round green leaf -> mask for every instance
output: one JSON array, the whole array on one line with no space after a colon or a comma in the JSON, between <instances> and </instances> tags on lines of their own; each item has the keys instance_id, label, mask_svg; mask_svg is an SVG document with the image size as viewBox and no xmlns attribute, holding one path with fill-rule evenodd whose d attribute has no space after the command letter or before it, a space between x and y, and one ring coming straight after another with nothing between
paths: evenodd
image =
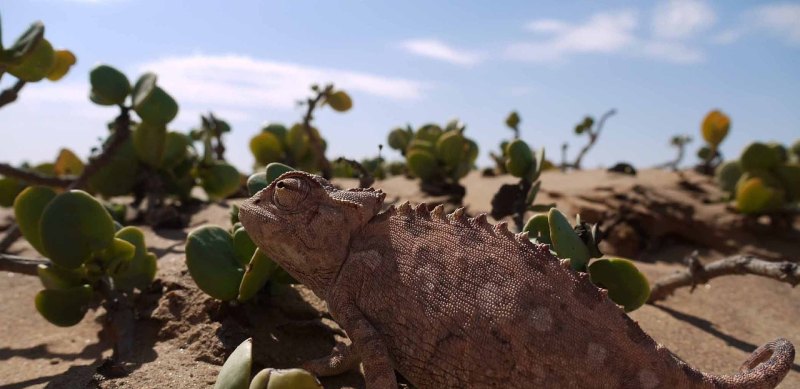
<instances>
[{"instance_id":1,"label":"round green leaf","mask_svg":"<svg viewBox=\"0 0 800 389\"><path fill-rule=\"evenodd\" d=\"M144 121L137 125L132 134L134 148L139 159L146 164L156 169L161 166L165 151L167 136L167 130L164 124L154 124Z\"/></svg>"},{"instance_id":2,"label":"round green leaf","mask_svg":"<svg viewBox=\"0 0 800 389\"><path fill-rule=\"evenodd\" d=\"M267 389L321 389L322 387L321 383L310 373L302 369L293 368L295 369L276 369L271 372Z\"/></svg>"},{"instance_id":3,"label":"round green leaf","mask_svg":"<svg viewBox=\"0 0 800 389\"><path fill-rule=\"evenodd\" d=\"M157 260L155 255L147 252L144 236L141 230L135 227L126 227L119 230L115 235L117 239L125 241L135 247L134 255L128 260L120 262L112 270L110 274L114 282L115 288L119 290L131 290L136 287L141 290L147 287L154 280L157 269Z\"/></svg>"},{"instance_id":4,"label":"round green leaf","mask_svg":"<svg viewBox=\"0 0 800 389\"><path fill-rule=\"evenodd\" d=\"M548 214L537 214L530 218L524 227L522 231L528 234L529 239L535 240L540 243L551 244Z\"/></svg>"},{"instance_id":5,"label":"round green leaf","mask_svg":"<svg viewBox=\"0 0 800 389\"><path fill-rule=\"evenodd\" d=\"M41 217L40 227L43 248L53 262L60 266L70 269L78 268L97 251L107 248L112 242L114 238L114 226L112 218L100 203L86 192L75 190L57 195L45 208Z\"/></svg>"},{"instance_id":6,"label":"round green leaf","mask_svg":"<svg viewBox=\"0 0 800 389\"><path fill-rule=\"evenodd\" d=\"M294 171L295 169L289 166L279 163L271 163L266 166L265 173L266 185L267 187L270 183L283 174L290 171Z\"/></svg>"},{"instance_id":7,"label":"round green leaf","mask_svg":"<svg viewBox=\"0 0 800 389\"><path fill-rule=\"evenodd\" d=\"M37 273L43 285L46 289L56 289L60 290L74 288L83 284L86 275L85 268L81 267L77 269L66 269L54 264L50 264L46 265L38 265L37 269Z\"/></svg>"},{"instance_id":8,"label":"round green leaf","mask_svg":"<svg viewBox=\"0 0 800 389\"><path fill-rule=\"evenodd\" d=\"M13 45L6 50L7 60L12 64L18 64L23 61L26 57L32 53L44 37L44 26L42 22L38 21L32 24L15 42ZM0 47L2 47L2 43L0 43Z\"/></svg>"},{"instance_id":9,"label":"round green leaf","mask_svg":"<svg viewBox=\"0 0 800 389\"><path fill-rule=\"evenodd\" d=\"M248 178L247 184L248 190L249 195L252 196L259 191L267 187L268 185L265 172L259 172L261 173L256 173L252 175Z\"/></svg>"},{"instance_id":10,"label":"round green leaf","mask_svg":"<svg viewBox=\"0 0 800 389\"><path fill-rule=\"evenodd\" d=\"M7 72L22 80L29 82L33 82L40 81L48 75L55 62L55 52L50 42L42 38L29 54L25 56L18 64L9 66Z\"/></svg>"},{"instance_id":11,"label":"round green leaf","mask_svg":"<svg viewBox=\"0 0 800 389\"><path fill-rule=\"evenodd\" d=\"M21 232L27 241L42 255L46 257L48 256L43 246L40 225L43 213L46 207L56 196L56 192L52 188L36 186L27 188L18 196L14 202L14 213Z\"/></svg>"},{"instance_id":12,"label":"round green leaf","mask_svg":"<svg viewBox=\"0 0 800 389\"><path fill-rule=\"evenodd\" d=\"M252 339L248 338L238 346L225 362L222 367L219 373L213 389L248 389L250 380L250 374L252 366Z\"/></svg>"},{"instance_id":13,"label":"round green leaf","mask_svg":"<svg viewBox=\"0 0 800 389\"><path fill-rule=\"evenodd\" d=\"M436 149L437 155L440 160L444 161L447 166L454 167L458 165L462 160L466 160L465 156L467 149L467 145L463 136L457 131L449 131L440 136L436 143Z\"/></svg>"},{"instance_id":14,"label":"round green leaf","mask_svg":"<svg viewBox=\"0 0 800 389\"><path fill-rule=\"evenodd\" d=\"M740 163L743 170L746 171L763 170L770 169L778 165L780 162L781 157L778 151L763 143L755 142L749 145L744 149L740 158Z\"/></svg>"},{"instance_id":15,"label":"round green leaf","mask_svg":"<svg viewBox=\"0 0 800 389\"><path fill-rule=\"evenodd\" d=\"M166 169L173 168L183 161L187 156L187 149L191 144L191 140L187 135L169 130L166 135L163 158L162 157L161 166Z\"/></svg>"},{"instance_id":16,"label":"round green leaf","mask_svg":"<svg viewBox=\"0 0 800 389\"><path fill-rule=\"evenodd\" d=\"M335 110L339 112L345 112L352 108L353 103L349 95L345 92L340 90L328 95L326 99L327 104L331 106Z\"/></svg>"},{"instance_id":17,"label":"round green leaf","mask_svg":"<svg viewBox=\"0 0 800 389\"><path fill-rule=\"evenodd\" d=\"M506 152L508 158L506 161L506 168L509 173L516 177L522 178L527 176L532 169L535 169L534 163L535 163L533 154L529 146L525 142L520 139L515 139L507 145Z\"/></svg>"},{"instance_id":18,"label":"round green leaf","mask_svg":"<svg viewBox=\"0 0 800 389\"><path fill-rule=\"evenodd\" d=\"M589 250L574 230L564 214L554 207L548 212L548 221L550 232L550 236L554 250L559 258L570 259L571 269L578 270L583 270L590 259L590 255Z\"/></svg>"},{"instance_id":19,"label":"round green leaf","mask_svg":"<svg viewBox=\"0 0 800 389\"><path fill-rule=\"evenodd\" d=\"M407 155L407 161L408 167L413 174L424 181L432 179L436 175L438 166L436 159L432 153L419 149L412 149Z\"/></svg>"},{"instance_id":20,"label":"round green leaf","mask_svg":"<svg viewBox=\"0 0 800 389\"><path fill-rule=\"evenodd\" d=\"M152 94L156 87L157 76L152 72L145 73L138 79L133 88L132 95L132 102L134 107L140 106Z\"/></svg>"},{"instance_id":21,"label":"round green leaf","mask_svg":"<svg viewBox=\"0 0 800 389\"><path fill-rule=\"evenodd\" d=\"M51 81L57 81L64 77L71 67L71 66L75 64L77 59L71 51L67 50L57 50L54 54L54 62L46 77Z\"/></svg>"},{"instance_id":22,"label":"round green leaf","mask_svg":"<svg viewBox=\"0 0 800 389\"><path fill-rule=\"evenodd\" d=\"M186 262L190 273L200 289L209 295L220 300L229 301L234 299L238 296L239 288L244 271L236 257L232 238L228 231L216 226L204 226L193 231L187 238L186 249Z\"/></svg>"},{"instance_id":23,"label":"round green leaf","mask_svg":"<svg viewBox=\"0 0 800 389\"><path fill-rule=\"evenodd\" d=\"M234 231L233 238L234 249L238 263L240 264L242 268L246 268L251 261L251 259L256 249L256 245L249 236L245 229L243 228Z\"/></svg>"},{"instance_id":24,"label":"round green leaf","mask_svg":"<svg viewBox=\"0 0 800 389\"><path fill-rule=\"evenodd\" d=\"M510 128L515 129L517 128L521 120L517 112L516 111L512 111L506 119L505 121L506 125Z\"/></svg>"},{"instance_id":25,"label":"round green leaf","mask_svg":"<svg viewBox=\"0 0 800 389\"><path fill-rule=\"evenodd\" d=\"M4 177L0 179L0 207L10 207L13 205L14 201L19 194L25 189L25 185L19 181L12 178Z\"/></svg>"},{"instance_id":26,"label":"round green leaf","mask_svg":"<svg viewBox=\"0 0 800 389\"><path fill-rule=\"evenodd\" d=\"M619 258L611 258L594 261L589 267L590 280L596 285L608 290L608 295L610 299L619 305L623 306L626 312L632 311L640 307L647 302L650 294L650 287L647 279L636 267L631 261Z\"/></svg>"},{"instance_id":27,"label":"round green leaf","mask_svg":"<svg viewBox=\"0 0 800 389\"><path fill-rule=\"evenodd\" d=\"M91 90L90 99L97 104L102 105L119 105L123 104L131 90L130 82L124 74L115 68L107 65L100 65L91 70L90 77Z\"/></svg>"},{"instance_id":28,"label":"round green leaf","mask_svg":"<svg viewBox=\"0 0 800 389\"><path fill-rule=\"evenodd\" d=\"M138 104L134 104L134 109L139 116L144 121L156 124L165 125L174 119L178 112L178 104L166 91L156 86L148 96Z\"/></svg>"},{"instance_id":29,"label":"round green leaf","mask_svg":"<svg viewBox=\"0 0 800 389\"><path fill-rule=\"evenodd\" d=\"M396 128L389 133L387 141L389 146L393 149L400 151L405 151L411 141L412 135L408 130L401 128Z\"/></svg>"},{"instance_id":30,"label":"round green leaf","mask_svg":"<svg viewBox=\"0 0 800 389\"><path fill-rule=\"evenodd\" d=\"M269 279L271 275L279 269L278 265L263 253L260 249L256 249L247 267L239 288L239 294L237 298L241 303L252 298L266 283Z\"/></svg>"},{"instance_id":31,"label":"round green leaf","mask_svg":"<svg viewBox=\"0 0 800 389\"><path fill-rule=\"evenodd\" d=\"M274 134L270 132L262 132L253 137L250 141L249 146L252 153L259 165L264 165L281 160L283 156L283 147L279 138Z\"/></svg>"},{"instance_id":32,"label":"round green leaf","mask_svg":"<svg viewBox=\"0 0 800 389\"><path fill-rule=\"evenodd\" d=\"M38 312L49 322L58 326L66 327L74 325L80 322L88 310L89 304L92 298L92 289L88 284L67 289L48 289L40 291L35 297L35 305Z\"/></svg>"},{"instance_id":33,"label":"round green leaf","mask_svg":"<svg viewBox=\"0 0 800 389\"><path fill-rule=\"evenodd\" d=\"M227 197L238 191L241 183L241 178L239 172L232 165L219 161L215 161L213 165L202 167L200 171L200 175L201 183L203 188L211 199L219 199Z\"/></svg>"},{"instance_id":34,"label":"round green leaf","mask_svg":"<svg viewBox=\"0 0 800 389\"><path fill-rule=\"evenodd\" d=\"M128 139L111 158L108 164L102 167L94 174L89 179L88 185L91 191L95 192L108 197L125 195L130 193L136 183L136 179L139 171L140 163L135 151L132 139Z\"/></svg>"}]
</instances>

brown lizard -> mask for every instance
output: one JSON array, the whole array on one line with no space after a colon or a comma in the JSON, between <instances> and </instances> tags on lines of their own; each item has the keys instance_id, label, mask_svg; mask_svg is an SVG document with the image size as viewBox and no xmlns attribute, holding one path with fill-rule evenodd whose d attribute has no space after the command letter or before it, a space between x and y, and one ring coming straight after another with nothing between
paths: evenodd
<instances>
[{"instance_id":1,"label":"brown lizard","mask_svg":"<svg viewBox=\"0 0 800 389\"><path fill-rule=\"evenodd\" d=\"M493 387L516 388L559 387L624 388L773 388L784 378L794 361L794 347L786 339L777 339L755 350L736 374L719 376L703 373L691 367L655 341L607 297L607 292L592 285L586 274L572 271L543 245L532 244L525 234L512 234L504 223L489 225L484 214L467 219L462 208L447 216L440 205L431 211L423 203L413 209L408 203L381 211L385 193L364 189L339 190L322 178L302 172L287 172L240 207L240 219L257 246L327 302L332 316L348 334L353 345L338 344L330 356L306 363L303 367L320 376L340 374L362 363L367 388L396 388L395 369L418 388L464 388Z\"/></svg>"}]
</instances>

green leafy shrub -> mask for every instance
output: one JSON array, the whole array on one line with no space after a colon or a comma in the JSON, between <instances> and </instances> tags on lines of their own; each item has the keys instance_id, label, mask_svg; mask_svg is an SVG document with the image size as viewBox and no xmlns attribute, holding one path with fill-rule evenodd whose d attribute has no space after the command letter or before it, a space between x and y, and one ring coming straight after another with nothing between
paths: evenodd
<instances>
[{"instance_id":1,"label":"green leafy shrub","mask_svg":"<svg viewBox=\"0 0 800 389\"><path fill-rule=\"evenodd\" d=\"M410 127L393 129L388 136L388 143L390 147L401 152L405 159L405 164L410 174L421 180L421 189L429 194L436 195L448 194L459 199L464 196L464 189L457 182L469 173L473 168L478 155L478 146L473 140L464 136L465 126L456 119L451 121L443 128L435 124L424 125L415 131Z\"/></svg>"},{"instance_id":2,"label":"green leafy shrub","mask_svg":"<svg viewBox=\"0 0 800 389\"><path fill-rule=\"evenodd\" d=\"M249 145L256 162L254 169L258 170L271 163L276 162L298 167L302 170L312 172L320 172L326 178L332 177L331 165L325 156L327 145L326 141L322 138L317 128L312 126L313 114L318 107L327 105L337 112L346 112L352 108L352 101L348 94L341 90L336 90L331 83L323 87L312 85L311 89L315 95L301 103L307 109L301 121L288 128L281 123L271 123L263 127L260 133L251 138Z\"/></svg>"},{"instance_id":3,"label":"green leafy shrub","mask_svg":"<svg viewBox=\"0 0 800 389\"><path fill-rule=\"evenodd\" d=\"M757 215L771 213L779 213L796 207L800 199L800 157L792 149L776 143L769 143L753 142L743 150L739 160L726 161L717 167L715 177L716 181L722 189L729 193L735 202L736 209L741 213Z\"/></svg>"},{"instance_id":4,"label":"green leafy shrub","mask_svg":"<svg viewBox=\"0 0 800 389\"><path fill-rule=\"evenodd\" d=\"M548 166L545 157L544 149L534 152L522 139L515 139L505 145L505 149L503 153L503 159L505 164L504 171L520 179L517 184L503 184L491 200L492 209L490 215L497 220L507 216L512 216L519 231L523 228L524 215L526 211L533 211L538 212L549 209L554 205L534 205L535 199L541 187L540 175Z\"/></svg>"},{"instance_id":5,"label":"green leafy shrub","mask_svg":"<svg viewBox=\"0 0 800 389\"><path fill-rule=\"evenodd\" d=\"M39 266L37 272L45 289L37 294L35 300L37 311L46 319L57 326L71 326L80 322L94 299L109 298L108 289L130 294L135 289L144 289L153 281L156 271L156 256L147 252L143 233L135 227L121 227L115 223L102 204L86 192L75 190L57 194L53 189L39 186L27 187L14 201L14 212L22 234L41 255L49 259L49 264Z\"/></svg>"},{"instance_id":6,"label":"green leafy shrub","mask_svg":"<svg viewBox=\"0 0 800 389\"><path fill-rule=\"evenodd\" d=\"M598 247L599 239L597 225L592 226L580 220L578 215L575 226L571 225L565 215L555 208L551 208L548 213L537 214L530 218L523 229L534 243L548 244L553 254L560 258L569 260L569 264L572 269L581 272L588 272L591 280L597 286L608 290L609 298L629 312L641 307L649 299L650 287L646 278L631 261L619 258L604 258Z\"/></svg>"}]
</instances>

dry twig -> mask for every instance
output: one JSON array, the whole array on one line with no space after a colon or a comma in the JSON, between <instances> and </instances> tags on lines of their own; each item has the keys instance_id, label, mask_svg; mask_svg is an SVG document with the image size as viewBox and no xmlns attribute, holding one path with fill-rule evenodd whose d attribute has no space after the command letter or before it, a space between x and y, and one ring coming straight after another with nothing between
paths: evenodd
<instances>
[{"instance_id":1,"label":"dry twig","mask_svg":"<svg viewBox=\"0 0 800 389\"><path fill-rule=\"evenodd\" d=\"M728 275L742 275L751 274L769 278L788 283L793 287L800 283L800 267L798 263L789 261L775 262L766 261L749 255L737 255L729 257L704 265L699 260L696 250L687 259L688 269L663 278L653 284L648 302L649 304L665 299L677 289L683 287L690 286L692 291L697 285L706 283L712 278Z\"/></svg>"}]
</instances>

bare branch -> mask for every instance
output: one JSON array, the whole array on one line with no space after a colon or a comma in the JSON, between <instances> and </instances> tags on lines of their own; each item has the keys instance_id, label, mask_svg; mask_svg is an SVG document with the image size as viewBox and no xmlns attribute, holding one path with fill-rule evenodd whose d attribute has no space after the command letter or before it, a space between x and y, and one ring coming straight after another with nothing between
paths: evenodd
<instances>
[{"instance_id":1,"label":"bare branch","mask_svg":"<svg viewBox=\"0 0 800 389\"><path fill-rule=\"evenodd\" d=\"M129 137L131 133L130 128L130 108L121 106L121 113L115 120L115 125L114 130L109 139L98 156L89 159L88 163L81 174L77 179L73 180L67 185L51 185L61 187L66 186L66 190L79 189L84 188L91 176L107 164ZM6 236L0 242L0 253L5 252L21 235L16 224L6 232ZM44 183L38 182L41 184L48 185Z\"/></svg>"},{"instance_id":2,"label":"bare branch","mask_svg":"<svg viewBox=\"0 0 800 389\"><path fill-rule=\"evenodd\" d=\"M679 288L689 286L693 289L699 284L707 283L711 278L728 275L742 275L751 274L769 278L788 283L793 287L800 283L800 265L795 262L786 261L780 262L771 262L747 255L738 255L725 258L702 266L697 256L697 251L687 258L688 269L666 277L659 280L653 284L648 302L651 304L666 298Z\"/></svg>"},{"instance_id":3,"label":"bare branch","mask_svg":"<svg viewBox=\"0 0 800 389\"><path fill-rule=\"evenodd\" d=\"M15 101L18 97L20 90L25 86L26 82L22 80L18 80L13 86L0 92L0 108Z\"/></svg>"},{"instance_id":4,"label":"bare branch","mask_svg":"<svg viewBox=\"0 0 800 389\"><path fill-rule=\"evenodd\" d=\"M349 164L352 168L358 171L359 175L359 188L367 188L371 187L375 180L371 173L364 168L362 164L355 160L348 159L343 157L341 157L336 160L336 162L340 163L344 162Z\"/></svg>"},{"instance_id":5,"label":"bare branch","mask_svg":"<svg viewBox=\"0 0 800 389\"><path fill-rule=\"evenodd\" d=\"M21 169L17 168L5 163L0 163L0 175L7 177L12 177L33 185L41 185L57 187L67 187L72 184L74 180L66 178L42 175L33 171Z\"/></svg>"},{"instance_id":6,"label":"bare branch","mask_svg":"<svg viewBox=\"0 0 800 389\"><path fill-rule=\"evenodd\" d=\"M616 113L616 109L611 109L601 116L594 130L591 129L587 129L589 136L589 141L580 151L574 162L569 166L575 169L581 169L581 163L583 158L594 145L599 137L602 130L605 122L608 118Z\"/></svg>"},{"instance_id":7,"label":"bare branch","mask_svg":"<svg viewBox=\"0 0 800 389\"><path fill-rule=\"evenodd\" d=\"M321 171L321 175L326 179L330 179L332 175L332 170L330 162L327 159L324 154L322 143L318 136L312 131L311 122L313 119L313 113L317 105L328 93L330 88L325 88L318 91L316 97L307 99L306 104L306 112L303 118L303 124L304 128L318 159L319 167Z\"/></svg>"},{"instance_id":8,"label":"bare branch","mask_svg":"<svg viewBox=\"0 0 800 389\"><path fill-rule=\"evenodd\" d=\"M42 259L30 258L0 253L0 271L5 271L15 273L30 275L37 275L37 269L38 265L42 264L44 265L49 264L49 261Z\"/></svg>"}]
</instances>

